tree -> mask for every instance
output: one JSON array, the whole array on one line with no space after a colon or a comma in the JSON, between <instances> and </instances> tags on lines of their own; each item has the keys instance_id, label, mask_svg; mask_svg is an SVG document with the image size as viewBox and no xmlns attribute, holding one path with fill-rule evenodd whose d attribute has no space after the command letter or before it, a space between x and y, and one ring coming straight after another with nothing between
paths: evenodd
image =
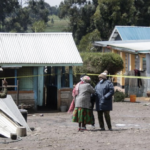
<instances>
[{"instance_id":1,"label":"tree","mask_svg":"<svg viewBox=\"0 0 150 150\"><path fill-rule=\"evenodd\" d=\"M59 16L60 18L64 18L68 17L70 21L70 25L68 29L68 31L71 31L76 42L76 44L79 44L80 40L81 40L82 36L86 35L88 33L92 32L95 28L93 19L91 18L95 11L95 5L90 2L88 2L85 0L67 0L63 2L61 2L59 9Z\"/></svg>"},{"instance_id":2,"label":"tree","mask_svg":"<svg viewBox=\"0 0 150 150\"><path fill-rule=\"evenodd\" d=\"M137 25L140 26L149 26L150 24L150 19L149 21L150 15L150 1L148 0L135 0L135 5L134 3L136 10L135 15L134 15L136 19L137 17Z\"/></svg>"},{"instance_id":3,"label":"tree","mask_svg":"<svg viewBox=\"0 0 150 150\"><path fill-rule=\"evenodd\" d=\"M46 27L45 22L43 20L41 21L34 22L32 28L31 28L33 32L44 32Z\"/></svg>"},{"instance_id":4,"label":"tree","mask_svg":"<svg viewBox=\"0 0 150 150\"><path fill-rule=\"evenodd\" d=\"M8 17L12 12L16 12L14 11L19 8L19 5L18 0L12 0L14 1L10 0L1 0L0 5L0 32L5 31L5 23L4 22L6 17Z\"/></svg>"},{"instance_id":5,"label":"tree","mask_svg":"<svg viewBox=\"0 0 150 150\"><path fill-rule=\"evenodd\" d=\"M18 10L10 15L10 17L7 17L4 22L5 26L5 31L8 32L26 32L28 28L28 26L30 23L29 13L28 12L26 8L18 8Z\"/></svg>"},{"instance_id":6,"label":"tree","mask_svg":"<svg viewBox=\"0 0 150 150\"><path fill-rule=\"evenodd\" d=\"M100 32L96 29L92 32L87 34L88 35L83 36L78 47L78 48L80 52L87 51L88 52L97 51L97 49L93 47L94 40L95 41L100 41L101 40L100 36Z\"/></svg>"},{"instance_id":7,"label":"tree","mask_svg":"<svg viewBox=\"0 0 150 150\"><path fill-rule=\"evenodd\" d=\"M110 35L112 31L116 24L117 25L133 25L135 24L137 19L135 17L136 10L134 4L134 0L98 0L98 5L96 11L94 15L94 20L96 27L100 32L101 33L101 37L103 40L107 40Z\"/></svg>"},{"instance_id":8,"label":"tree","mask_svg":"<svg viewBox=\"0 0 150 150\"><path fill-rule=\"evenodd\" d=\"M29 0L28 3L27 9L28 9L31 20L32 23L36 22L40 20L43 20L45 23L48 22L48 17L49 11L46 6L44 0L35 0L37 1L33 0Z\"/></svg>"}]
</instances>

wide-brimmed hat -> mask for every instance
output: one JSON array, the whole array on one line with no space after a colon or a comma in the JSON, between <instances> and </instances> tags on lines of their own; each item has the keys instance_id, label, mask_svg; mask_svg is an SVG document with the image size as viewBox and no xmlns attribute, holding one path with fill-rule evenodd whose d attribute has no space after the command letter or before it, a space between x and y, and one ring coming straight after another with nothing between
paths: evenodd
<instances>
[{"instance_id":1,"label":"wide-brimmed hat","mask_svg":"<svg viewBox=\"0 0 150 150\"><path fill-rule=\"evenodd\" d=\"M107 79L107 75L108 71L106 69L105 71L98 76L98 77L103 79Z\"/></svg>"},{"instance_id":2,"label":"wide-brimmed hat","mask_svg":"<svg viewBox=\"0 0 150 150\"><path fill-rule=\"evenodd\" d=\"M85 76L81 79L85 82L89 82L88 83L92 80L91 79L89 76Z\"/></svg>"}]
</instances>

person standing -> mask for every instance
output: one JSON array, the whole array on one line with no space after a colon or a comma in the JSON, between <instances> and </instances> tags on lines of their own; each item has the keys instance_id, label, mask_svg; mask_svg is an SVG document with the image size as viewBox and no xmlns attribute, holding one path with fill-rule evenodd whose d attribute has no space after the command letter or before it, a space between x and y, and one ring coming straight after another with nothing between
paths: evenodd
<instances>
[{"instance_id":1,"label":"person standing","mask_svg":"<svg viewBox=\"0 0 150 150\"><path fill-rule=\"evenodd\" d=\"M103 115L104 115L107 125L109 130L112 130L111 120L110 116L110 112L112 109L112 97L114 93L114 89L113 84L110 80L107 80L107 71L105 71L98 76L99 80L99 81L95 88L96 92L96 110L98 114L98 119L100 127L100 130L103 131L105 130Z\"/></svg>"},{"instance_id":2,"label":"person standing","mask_svg":"<svg viewBox=\"0 0 150 150\"><path fill-rule=\"evenodd\" d=\"M83 77L87 75L84 75L86 74L80 76L80 82L79 82L75 85L73 85L73 89L72 94L73 99L71 103L68 111L66 112L71 113L74 111L75 105L75 101L74 103L75 98L78 94L78 89L80 84L84 83L82 80Z\"/></svg>"},{"instance_id":3,"label":"person standing","mask_svg":"<svg viewBox=\"0 0 150 150\"><path fill-rule=\"evenodd\" d=\"M90 77L86 76L85 75L82 79L82 81L76 89L78 91L76 92L77 94L75 98L75 108L73 113L73 117L72 121L74 122L78 122L79 124L79 129L77 130L82 131L86 130L86 124L92 124L93 122L91 106L91 94L94 93L95 93L95 89L90 85L90 81L91 81Z\"/></svg>"}]
</instances>

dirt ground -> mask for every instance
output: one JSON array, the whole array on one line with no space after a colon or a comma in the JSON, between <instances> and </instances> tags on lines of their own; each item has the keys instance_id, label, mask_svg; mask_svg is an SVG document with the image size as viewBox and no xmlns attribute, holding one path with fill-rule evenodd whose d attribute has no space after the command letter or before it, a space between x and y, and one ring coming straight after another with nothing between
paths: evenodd
<instances>
[{"instance_id":1,"label":"dirt ground","mask_svg":"<svg viewBox=\"0 0 150 150\"><path fill-rule=\"evenodd\" d=\"M34 127L36 129L27 135L29 136L21 137L20 141L12 141L6 138L0 138L0 150L14 150L12 149L19 150L150 150L149 142L150 144L150 102L145 100L137 99L137 103L132 103L127 100L124 102L113 102L113 110L111 113L113 131L108 131L106 127L106 131L99 131L99 126L97 118L97 113L95 110L94 113L96 121L96 128L92 131L90 124L86 127L90 130L82 132L78 132L78 127L77 123L73 123L71 120L71 115L63 112L42 112L43 116L41 116L41 112L36 113L32 114L28 114L28 123L30 127Z\"/></svg>"}]
</instances>

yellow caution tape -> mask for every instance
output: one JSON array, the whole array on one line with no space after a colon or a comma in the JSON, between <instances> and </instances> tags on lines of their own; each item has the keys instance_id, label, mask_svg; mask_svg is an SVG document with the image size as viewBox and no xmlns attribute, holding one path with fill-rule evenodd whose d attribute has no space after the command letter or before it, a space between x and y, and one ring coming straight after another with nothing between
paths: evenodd
<instances>
[{"instance_id":1,"label":"yellow caution tape","mask_svg":"<svg viewBox=\"0 0 150 150\"><path fill-rule=\"evenodd\" d=\"M5 79L3 78L7 79L16 78L18 79L19 78L30 78L40 76L45 76L56 75L54 74L40 74L38 75L32 75L24 76L10 77L1 77L0 79Z\"/></svg>"},{"instance_id":2,"label":"yellow caution tape","mask_svg":"<svg viewBox=\"0 0 150 150\"><path fill-rule=\"evenodd\" d=\"M15 78L19 79L20 78L30 78L34 77L43 76L58 75L56 74L40 74L38 75L32 75L24 76L10 77L1 77L0 79L4 79L4 78L8 79ZM115 77L129 78L143 79L150 79L150 77L140 76L132 76L118 75L108 75L106 76ZM75 75L79 74L82 75L80 74L85 74L89 76L98 76L99 74L83 73L74 73ZM63 74L65 74L64 72Z\"/></svg>"},{"instance_id":3,"label":"yellow caution tape","mask_svg":"<svg viewBox=\"0 0 150 150\"><path fill-rule=\"evenodd\" d=\"M115 77L119 77L126 78L130 78L143 79L150 79L150 77L140 76L132 76L118 75L108 75L106 76ZM92 74L88 73L85 75L94 76L98 76L100 74ZM76 73L79 74L86 74L84 73Z\"/></svg>"}]
</instances>

